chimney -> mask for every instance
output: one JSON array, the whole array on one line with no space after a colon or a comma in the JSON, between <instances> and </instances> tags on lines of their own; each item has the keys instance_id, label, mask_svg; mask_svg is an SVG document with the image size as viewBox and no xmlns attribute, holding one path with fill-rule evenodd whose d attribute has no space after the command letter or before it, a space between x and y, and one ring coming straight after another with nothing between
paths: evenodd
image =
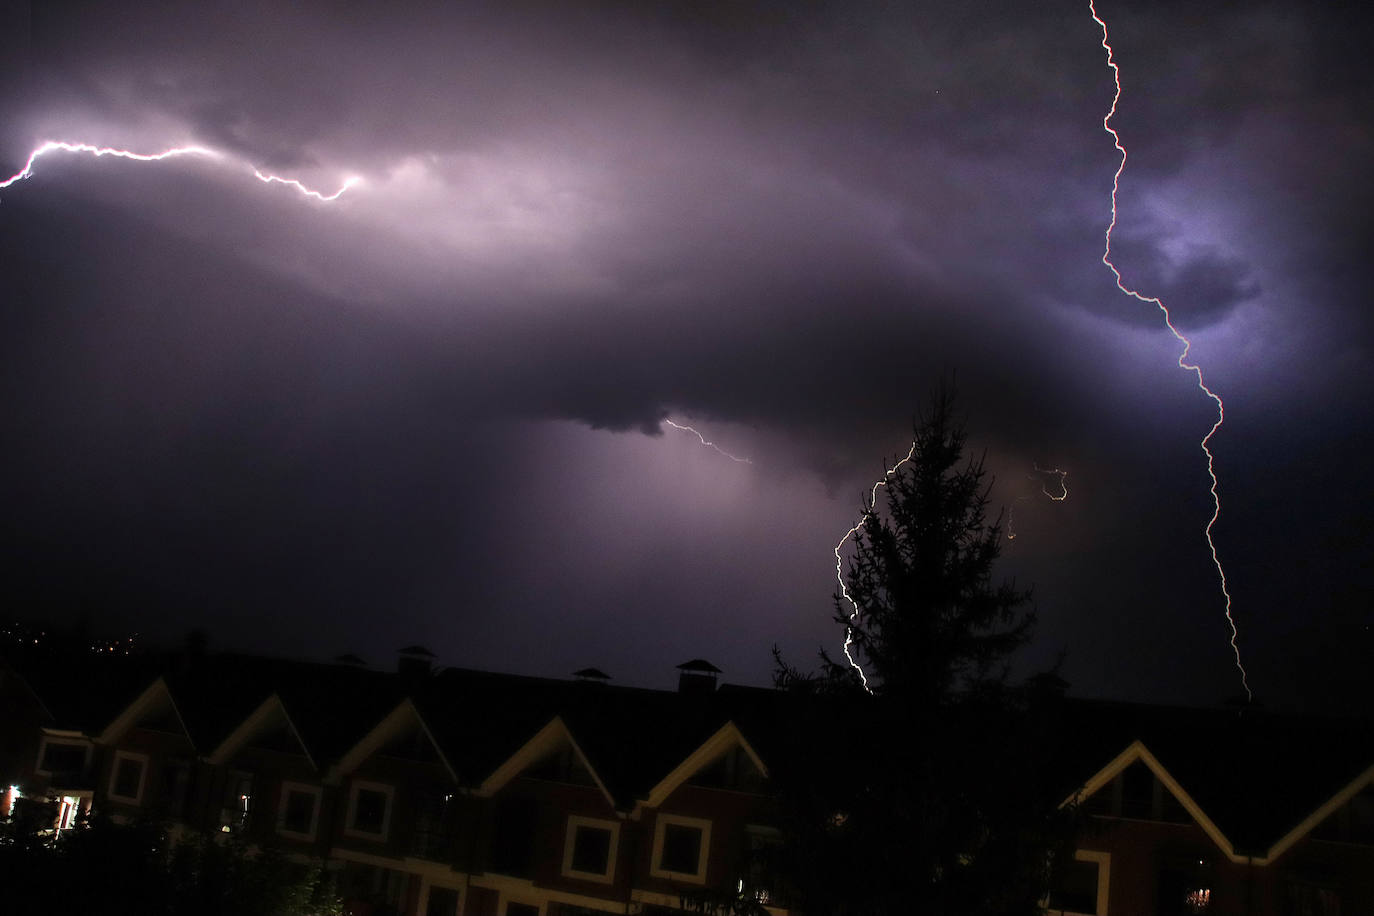
<instances>
[{"instance_id":1,"label":"chimney","mask_svg":"<svg viewBox=\"0 0 1374 916\"><path fill-rule=\"evenodd\" d=\"M683 694L710 694L715 692L717 677L722 671L704 659L696 658L676 666L679 671L678 693Z\"/></svg>"},{"instance_id":2,"label":"chimney","mask_svg":"<svg viewBox=\"0 0 1374 916\"><path fill-rule=\"evenodd\" d=\"M578 670L572 674L579 682L593 684L604 684L611 678L608 674L594 667L589 667Z\"/></svg>"}]
</instances>

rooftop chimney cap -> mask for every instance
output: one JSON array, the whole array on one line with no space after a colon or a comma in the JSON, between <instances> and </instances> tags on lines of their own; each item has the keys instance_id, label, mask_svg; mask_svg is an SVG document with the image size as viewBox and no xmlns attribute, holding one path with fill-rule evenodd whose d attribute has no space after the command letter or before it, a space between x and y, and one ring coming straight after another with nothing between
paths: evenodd
<instances>
[{"instance_id":1,"label":"rooftop chimney cap","mask_svg":"<svg viewBox=\"0 0 1374 916\"><path fill-rule=\"evenodd\" d=\"M686 672L694 672L716 674L722 673L720 669L704 659L696 658L680 664L676 666L678 670Z\"/></svg>"},{"instance_id":2,"label":"rooftop chimney cap","mask_svg":"<svg viewBox=\"0 0 1374 916\"><path fill-rule=\"evenodd\" d=\"M411 645L398 650L400 654L404 655L429 658L437 658L437 656L426 648L419 645Z\"/></svg>"},{"instance_id":3,"label":"rooftop chimney cap","mask_svg":"<svg viewBox=\"0 0 1374 916\"><path fill-rule=\"evenodd\" d=\"M341 664L359 666L366 666L365 660L354 654L348 653L334 657L333 662Z\"/></svg>"},{"instance_id":4,"label":"rooftop chimney cap","mask_svg":"<svg viewBox=\"0 0 1374 916\"><path fill-rule=\"evenodd\" d=\"M597 668L593 667L587 667L574 672L572 676L584 681L606 681L611 679L609 675Z\"/></svg>"}]
</instances>

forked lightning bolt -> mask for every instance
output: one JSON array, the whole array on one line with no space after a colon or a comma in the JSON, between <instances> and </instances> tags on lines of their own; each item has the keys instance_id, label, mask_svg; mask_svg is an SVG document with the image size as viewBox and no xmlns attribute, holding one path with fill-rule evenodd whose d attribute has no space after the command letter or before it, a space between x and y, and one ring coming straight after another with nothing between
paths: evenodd
<instances>
[{"instance_id":1,"label":"forked lightning bolt","mask_svg":"<svg viewBox=\"0 0 1374 916\"><path fill-rule=\"evenodd\" d=\"M1183 347L1177 361L1180 368L1194 373L1200 390L1216 404L1217 420L1199 443L1207 459L1214 511L1205 528L1205 535L1220 582L1221 591L1225 601L1225 615L1231 631L1230 643L1247 697L1253 699L1238 646L1238 632L1232 612L1232 601L1225 573L1212 536L1212 530L1221 512L1213 454L1209 446L1210 441L1224 421L1224 405L1222 399L1205 384L1199 364L1187 361L1192 342L1173 325L1169 310L1159 298L1145 295L1126 286L1119 271L1111 259L1112 234L1117 224L1117 198L1121 176L1126 165L1127 153L1117 132L1111 125L1122 92L1119 66L1115 61L1106 23L1097 13L1094 0L1089 0L1090 14L1102 31L1101 47L1106 51L1108 67L1112 70L1115 92L1110 109L1102 122L1105 131L1110 134L1121 159L1113 178L1111 201L1111 219L1105 233L1105 248L1101 259L1103 264L1110 269L1121 292L1138 300L1156 306L1162 314L1167 328Z\"/></svg>"},{"instance_id":2,"label":"forked lightning bolt","mask_svg":"<svg viewBox=\"0 0 1374 916\"><path fill-rule=\"evenodd\" d=\"M843 648L846 658L859 675L864 688L869 694L873 693L862 667L856 660L851 652L854 640L853 625L861 612L857 603L848 592L844 579L842 549L847 541L859 531L875 511L878 488L886 486L887 482L902 466L913 458L917 443L913 441L911 448L906 456L895 464L872 487L867 507L856 524L846 532L837 544L834 550L836 561L836 572L841 596L850 604L853 609L849 616Z\"/></svg>"},{"instance_id":3,"label":"forked lightning bolt","mask_svg":"<svg viewBox=\"0 0 1374 916\"><path fill-rule=\"evenodd\" d=\"M733 461L745 464L753 464L749 458L738 456L724 450L713 442L708 440L697 430L690 426L679 424L668 418L663 418L666 424L676 429L695 435L703 446L710 448Z\"/></svg>"},{"instance_id":4,"label":"forked lightning bolt","mask_svg":"<svg viewBox=\"0 0 1374 916\"><path fill-rule=\"evenodd\" d=\"M41 144L30 153L23 168L19 172L0 182L0 191L33 176L35 164L41 157L54 152L83 153L98 157L113 157L143 162L153 162L183 156L196 156L219 160L234 159L226 154L209 148L193 145L170 148L157 153L146 154L108 147L100 147L85 143L49 140ZM354 176L347 178L337 190L329 194L309 188L297 179L281 177L264 172L248 163L248 168L257 179L265 183L278 183L286 185L303 195L324 202L334 201L348 189L362 180Z\"/></svg>"}]
</instances>

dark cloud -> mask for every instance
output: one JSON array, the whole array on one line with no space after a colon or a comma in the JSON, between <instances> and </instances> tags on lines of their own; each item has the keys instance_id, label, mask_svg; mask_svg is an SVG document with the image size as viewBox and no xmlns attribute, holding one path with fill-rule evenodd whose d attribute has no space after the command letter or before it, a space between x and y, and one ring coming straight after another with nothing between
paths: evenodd
<instances>
[{"instance_id":1,"label":"dark cloud","mask_svg":"<svg viewBox=\"0 0 1374 916\"><path fill-rule=\"evenodd\" d=\"M661 683L680 659L703 654L741 681L764 682L773 641L801 660L836 637L830 618L834 547L938 378L956 375L972 432L1016 524L1007 570L1039 585L1042 661L1069 647L1068 676L1091 694L1209 700L1238 690L1215 573L1201 532L1212 510L1200 441L1216 418L1152 307L1119 294L1101 260L1117 154L1100 123L1113 94L1099 30L1083 6L529 3L377 8L50 4L35 8L22 85L0 98L6 175L46 136L151 149L195 140L225 156L148 165L56 154L0 196L0 376L10 435L3 476L9 601L57 618L87 612L165 635L202 623L233 645L315 654L424 641L450 662L555 674L591 663L636 682ZM1113 249L1128 284L1166 301L1228 409L1214 442L1225 510L1215 530L1259 692L1332 701L1314 663L1282 652L1297 620L1328 619L1337 635L1360 625L1346 608L1367 570L1368 542L1355 529L1372 491L1357 466L1369 426L1370 338L1363 278L1369 211L1370 91L1350 53L1368 24L1291 4L1106 4L1124 87L1116 124L1129 150ZM332 189L351 174L364 180L331 206L253 179L252 166ZM1066 501L1044 498L1036 466L1068 469ZM682 418L752 465L736 463L662 421Z\"/></svg>"}]
</instances>

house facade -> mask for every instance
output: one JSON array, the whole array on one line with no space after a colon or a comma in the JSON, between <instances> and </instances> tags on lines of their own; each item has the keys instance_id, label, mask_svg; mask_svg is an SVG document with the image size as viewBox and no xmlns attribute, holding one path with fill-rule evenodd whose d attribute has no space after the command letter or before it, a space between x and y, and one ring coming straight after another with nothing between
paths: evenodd
<instances>
[{"instance_id":1,"label":"house facade","mask_svg":"<svg viewBox=\"0 0 1374 916\"><path fill-rule=\"evenodd\" d=\"M397 672L224 656L160 674L140 669L97 671L84 680L69 673L55 683L0 665L0 819L41 804L53 830L68 829L93 808L119 820L156 819L179 833L229 834L327 864L352 916L583 916L600 913L658 914L680 910L686 900L744 898L782 916L790 902L765 865L783 819L770 772L788 762L776 759L777 704L794 700L774 691L723 686L692 669L676 692L617 688L591 680L559 681L417 666L413 655ZM1337 916L1374 912L1374 731L1368 724L1270 716L1255 710L1188 710L1066 700L1058 734L1064 803L1079 818L1074 851L1047 903L1051 912L1095 916L1202 914Z\"/></svg>"},{"instance_id":2,"label":"house facade","mask_svg":"<svg viewBox=\"0 0 1374 916\"><path fill-rule=\"evenodd\" d=\"M460 671L384 673L353 667L221 657L203 660L203 669L155 676L99 725L67 723L43 707L38 689L10 668L1 684L17 711L4 722L6 805L0 815L56 797L77 806L53 823L55 831L73 827L77 812L95 809L119 821L157 819L175 833L239 834L251 843L326 862L352 916L564 916L678 909L685 895L758 886L756 899L778 915L789 912L751 866L749 852L778 834L767 767L732 712L773 698L771 692L729 687L668 692Z\"/></svg>"}]
</instances>

